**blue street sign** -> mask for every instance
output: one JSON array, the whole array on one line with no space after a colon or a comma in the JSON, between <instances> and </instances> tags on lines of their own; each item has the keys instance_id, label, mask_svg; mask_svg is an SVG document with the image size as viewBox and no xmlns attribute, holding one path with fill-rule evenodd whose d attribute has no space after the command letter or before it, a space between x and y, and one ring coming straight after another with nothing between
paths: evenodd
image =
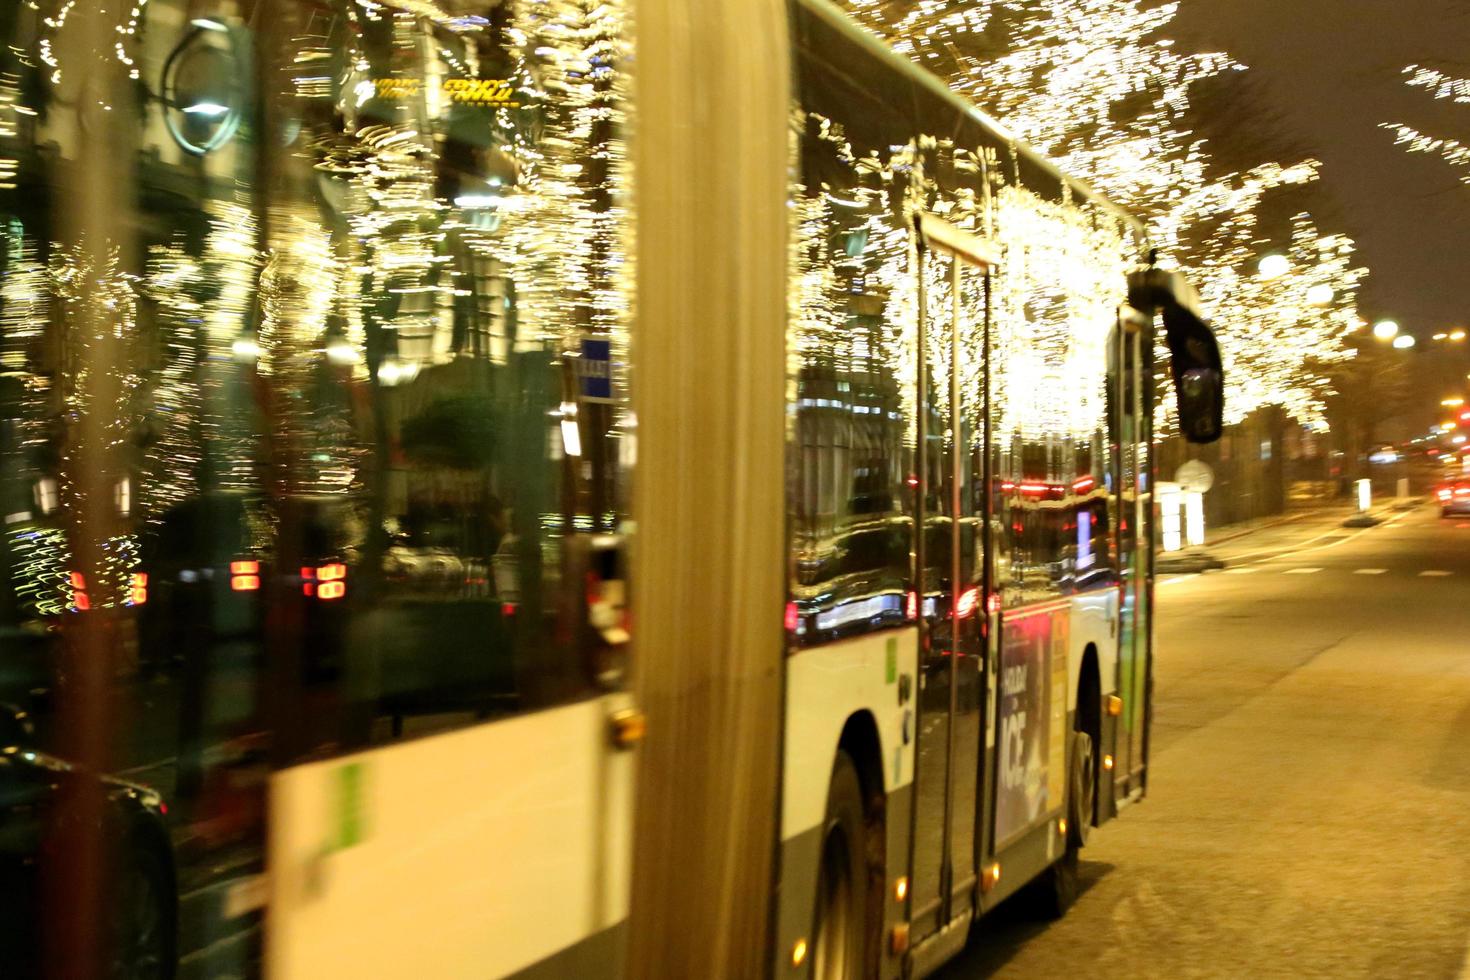
<instances>
[{"instance_id":1,"label":"blue street sign","mask_svg":"<svg viewBox=\"0 0 1470 980\"><path fill-rule=\"evenodd\" d=\"M610 342L604 339L583 338L581 342L581 353L577 368L580 381L581 400L585 402L612 402Z\"/></svg>"}]
</instances>

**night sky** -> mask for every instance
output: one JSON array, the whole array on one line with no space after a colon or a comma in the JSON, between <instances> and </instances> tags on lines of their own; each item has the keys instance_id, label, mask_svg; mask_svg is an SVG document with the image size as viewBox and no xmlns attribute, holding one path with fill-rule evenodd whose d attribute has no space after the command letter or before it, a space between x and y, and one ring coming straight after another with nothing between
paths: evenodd
<instances>
[{"instance_id":1,"label":"night sky","mask_svg":"<svg viewBox=\"0 0 1470 980\"><path fill-rule=\"evenodd\" d=\"M1428 91L1403 85L1402 67L1410 63L1443 68L1459 76L1470 76L1470 4L1462 0L1182 0L1178 17L1167 31L1187 50L1224 50L1250 66L1259 94L1267 99L1296 144L1323 163L1323 189L1335 204L1323 230L1347 232L1358 241L1360 262L1372 271L1360 297L1360 310L1369 321L1391 316L1420 338L1421 351L1433 332L1470 324L1470 291L1465 280L1470 261L1470 186L1459 181L1453 168L1430 154L1407 154L1378 122L1403 122L1431 135L1470 140L1470 105L1432 100Z\"/></svg>"}]
</instances>

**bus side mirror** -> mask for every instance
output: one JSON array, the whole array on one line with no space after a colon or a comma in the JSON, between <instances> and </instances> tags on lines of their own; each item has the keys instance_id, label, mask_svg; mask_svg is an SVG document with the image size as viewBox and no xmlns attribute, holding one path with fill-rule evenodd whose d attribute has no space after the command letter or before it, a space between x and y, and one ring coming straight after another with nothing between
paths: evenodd
<instances>
[{"instance_id":1,"label":"bus side mirror","mask_svg":"<svg viewBox=\"0 0 1470 980\"><path fill-rule=\"evenodd\" d=\"M1176 391L1180 431L1190 443L1209 443L1217 441L1223 433L1224 375L1217 341L1208 326L1187 307L1166 301L1161 304L1167 343L1171 353L1171 371Z\"/></svg>"},{"instance_id":2,"label":"bus side mirror","mask_svg":"<svg viewBox=\"0 0 1470 980\"><path fill-rule=\"evenodd\" d=\"M1150 267L1133 271L1129 277L1129 304L1139 310L1162 315L1176 393L1180 431L1191 443L1210 443L1218 440L1223 433L1224 373L1218 342L1200 313L1197 294L1179 273Z\"/></svg>"}]
</instances>

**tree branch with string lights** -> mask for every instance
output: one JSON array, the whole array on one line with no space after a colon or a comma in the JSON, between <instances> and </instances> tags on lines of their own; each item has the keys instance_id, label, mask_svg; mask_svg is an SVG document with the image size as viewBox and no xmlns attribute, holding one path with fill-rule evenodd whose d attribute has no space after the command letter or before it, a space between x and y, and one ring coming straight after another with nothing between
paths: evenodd
<instances>
[{"instance_id":1,"label":"tree branch with string lights","mask_svg":"<svg viewBox=\"0 0 1470 980\"><path fill-rule=\"evenodd\" d=\"M1227 422L1238 421L1261 407L1278 406L1303 425L1326 428L1325 398L1331 387L1319 366L1354 356L1345 338L1362 327L1355 296L1365 271L1353 263L1354 244L1348 236L1323 232L1305 209L1292 212L1284 275L1257 274L1263 209L1271 196L1315 182L1321 168L1315 160L1265 161L1237 169L1216 163L1207 139L1196 132L1195 86L1246 69L1227 53L1186 53L1163 34L1177 14L1178 3L1148 4L1140 0L917 0L847 0L850 11L871 30L998 119L1023 140L1146 221L1161 258L1189 269L1217 326L1227 369Z\"/></svg>"}]
</instances>

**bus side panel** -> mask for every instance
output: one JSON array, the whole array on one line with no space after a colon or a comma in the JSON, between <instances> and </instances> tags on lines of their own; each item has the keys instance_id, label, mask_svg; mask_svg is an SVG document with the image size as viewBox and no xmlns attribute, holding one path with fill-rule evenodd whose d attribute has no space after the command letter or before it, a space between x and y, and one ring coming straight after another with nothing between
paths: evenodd
<instances>
[{"instance_id":1,"label":"bus side panel","mask_svg":"<svg viewBox=\"0 0 1470 980\"><path fill-rule=\"evenodd\" d=\"M844 727L853 716L868 711L876 724L879 746L878 766L886 799L886 865L888 882L907 871L910 799L913 778L912 703L900 704L900 681L910 691L915 678L917 638L913 629L899 629L850 639L798 652L787 661L786 714L782 794L781 849L776 976L790 978L808 976L810 960L794 966L790 952L800 939L810 942L819 862L831 772ZM893 901L893 888L886 887L885 936L905 911ZM884 952L881 976L897 976L902 962Z\"/></svg>"},{"instance_id":2,"label":"bus side panel","mask_svg":"<svg viewBox=\"0 0 1470 980\"><path fill-rule=\"evenodd\" d=\"M269 839L269 909L266 948L267 974L278 980L340 976L416 976L441 980L508 976L616 977L621 971L624 921L627 915L633 755L608 748L608 714L627 698L616 695L281 771L272 776Z\"/></svg>"}]
</instances>

